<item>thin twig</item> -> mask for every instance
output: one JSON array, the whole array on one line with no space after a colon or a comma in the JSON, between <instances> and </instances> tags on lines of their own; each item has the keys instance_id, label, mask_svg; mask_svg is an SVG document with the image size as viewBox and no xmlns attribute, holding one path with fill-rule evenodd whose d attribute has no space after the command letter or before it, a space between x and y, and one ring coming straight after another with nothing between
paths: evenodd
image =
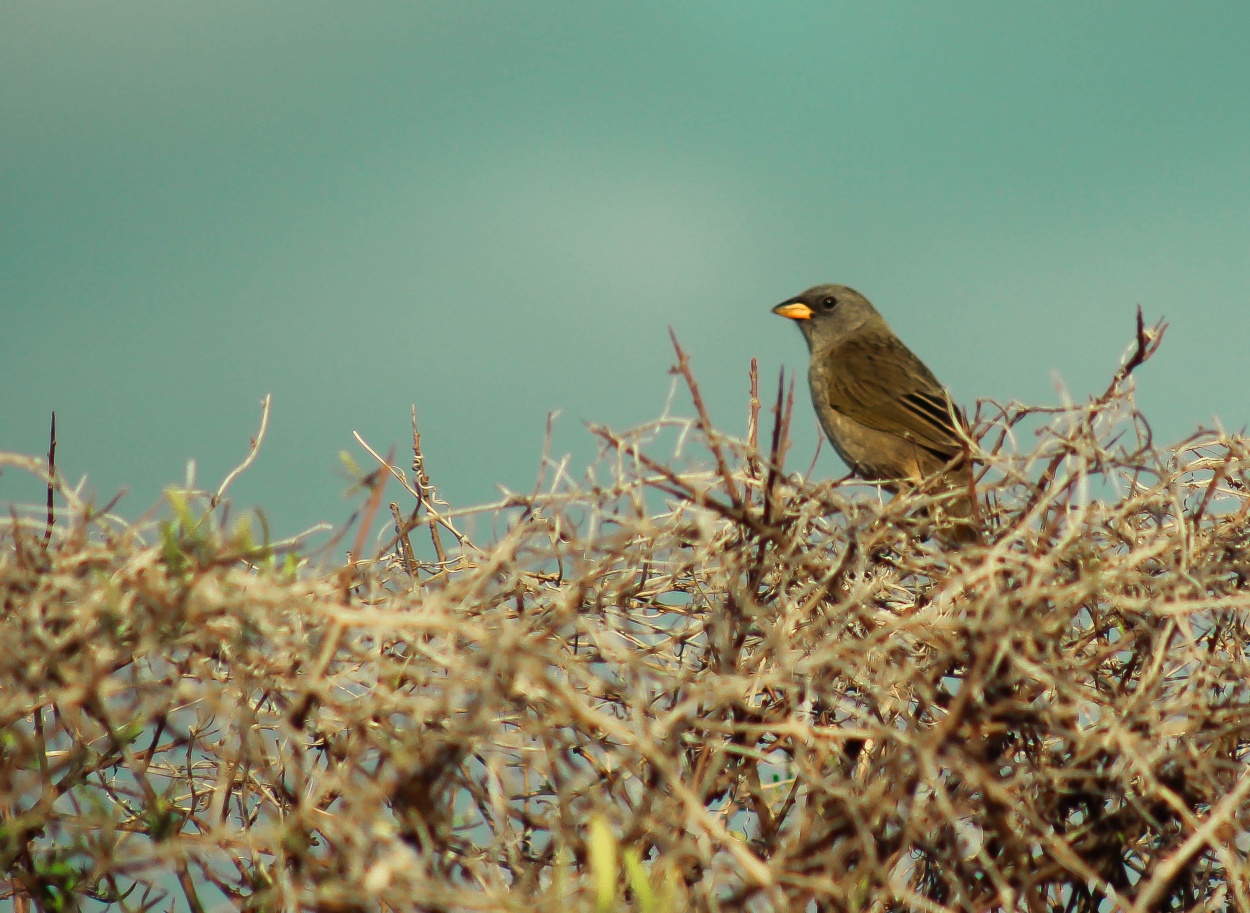
<instances>
[{"instance_id":1,"label":"thin twig","mask_svg":"<svg viewBox=\"0 0 1250 913\"><path fill-rule=\"evenodd\" d=\"M747 433L747 439L748 451L746 459L748 472L751 478L755 479L759 477L758 448L758 422L761 405L759 394L758 358L752 356L749 372L749 391Z\"/></svg>"},{"instance_id":2,"label":"thin twig","mask_svg":"<svg viewBox=\"0 0 1250 913\"><path fill-rule=\"evenodd\" d=\"M413 486L400 470L391 462L384 458L366 442L358 432L353 431L353 437L375 460L381 468L401 483L406 490L424 507L432 522L442 526L456 538L460 544L471 549L477 550L466 536L460 533L447 517L445 517L431 506L429 500L424 498L419 489Z\"/></svg>"},{"instance_id":3,"label":"thin twig","mask_svg":"<svg viewBox=\"0 0 1250 913\"><path fill-rule=\"evenodd\" d=\"M424 506L431 516L438 516L434 506L436 495L425 466L425 458L421 447L415 405L411 406L412 446L413 455L412 468L414 472L418 494L417 503L417 510ZM438 532L438 525L431 523L429 527L433 546L440 564L445 564L446 558ZM458 535L458 540L464 541Z\"/></svg>"},{"instance_id":4,"label":"thin twig","mask_svg":"<svg viewBox=\"0 0 1250 913\"><path fill-rule=\"evenodd\" d=\"M773 427L770 445L768 477L765 483L763 521L766 526L772 523L777 482L783 471L785 457L789 444L788 437L794 399L794 386L791 380L788 397L786 397L785 371L783 367L779 373L776 402L772 410L773 418Z\"/></svg>"},{"instance_id":5,"label":"thin twig","mask_svg":"<svg viewBox=\"0 0 1250 913\"><path fill-rule=\"evenodd\" d=\"M49 544L55 520L54 497L54 481L56 477L55 455L57 442L56 433L56 414L54 410L51 415L49 448L48 453L48 478L46 496L46 522L43 540L45 551Z\"/></svg>"},{"instance_id":6,"label":"thin twig","mask_svg":"<svg viewBox=\"0 0 1250 913\"><path fill-rule=\"evenodd\" d=\"M209 505L210 510L216 508L223 498L230 484L250 466L255 461L266 432L269 418L272 394L266 394L261 404L261 417L259 429L256 435L250 439L249 452L243 461L233 470L226 477L210 500Z\"/></svg>"},{"instance_id":7,"label":"thin twig","mask_svg":"<svg viewBox=\"0 0 1250 913\"><path fill-rule=\"evenodd\" d=\"M743 502L733 481L716 432L712 424L697 383L690 368L688 355L679 344L674 330L670 326L669 333L679 362L672 371L681 375L689 390L697 413L699 429L712 453L723 484L728 495L735 508L741 508Z\"/></svg>"},{"instance_id":8,"label":"thin twig","mask_svg":"<svg viewBox=\"0 0 1250 913\"><path fill-rule=\"evenodd\" d=\"M1241 774L1234 789L1219 802L1201 824L1171 855L1154 868L1150 878L1136 895L1134 909L1143 913L1157 909L1157 905L1173 882L1194 856L1216 840L1216 832L1241 810L1242 804L1250 794L1250 769ZM1235 873L1229 872L1229 877L1235 877Z\"/></svg>"},{"instance_id":9,"label":"thin twig","mask_svg":"<svg viewBox=\"0 0 1250 913\"><path fill-rule=\"evenodd\" d=\"M389 506L395 525L401 559L407 572L414 580L418 578L418 565L412 545L408 535L415 518L415 509L413 516L406 520L400 512L400 508L398 502L391 502Z\"/></svg>"},{"instance_id":10,"label":"thin twig","mask_svg":"<svg viewBox=\"0 0 1250 913\"><path fill-rule=\"evenodd\" d=\"M1123 382L1131 375L1133 371L1156 353L1168 326L1162 319L1147 331L1144 327L1142 308L1139 303L1136 309L1135 347L1131 356L1117 371L1109 387L1099 399L1100 403L1108 401Z\"/></svg>"}]
</instances>

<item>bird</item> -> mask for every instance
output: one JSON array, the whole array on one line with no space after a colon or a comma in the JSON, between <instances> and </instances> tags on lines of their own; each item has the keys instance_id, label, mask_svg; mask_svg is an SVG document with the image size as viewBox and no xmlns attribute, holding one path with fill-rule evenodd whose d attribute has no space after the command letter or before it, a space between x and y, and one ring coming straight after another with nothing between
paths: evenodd
<instances>
[{"instance_id":1,"label":"bird","mask_svg":"<svg viewBox=\"0 0 1250 913\"><path fill-rule=\"evenodd\" d=\"M930 369L898 337L867 298L848 286L822 283L773 307L771 312L793 320L804 336L811 358L808 375L814 410L829 441L855 474L866 480L883 482L891 492L919 485L925 479L941 473L941 488L951 494L941 505L947 521L938 529L959 544L978 541L978 510L967 451L967 421Z\"/></svg>"}]
</instances>

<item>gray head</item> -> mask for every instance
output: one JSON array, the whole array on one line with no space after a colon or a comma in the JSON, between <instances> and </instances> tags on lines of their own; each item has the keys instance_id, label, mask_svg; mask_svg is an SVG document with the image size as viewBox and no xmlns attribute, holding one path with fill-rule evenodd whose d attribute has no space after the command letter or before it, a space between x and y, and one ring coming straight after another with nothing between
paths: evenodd
<instances>
[{"instance_id":1,"label":"gray head","mask_svg":"<svg viewBox=\"0 0 1250 913\"><path fill-rule=\"evenodd\" d=\"M773 308L771 312L794 320L803 334L810 349L815 350L832 345L854 331L866 326L891 332L884 320L869 301L857 291L846 286L834 284L821 284L813 287Z\"/></svg>"}]
</instances>

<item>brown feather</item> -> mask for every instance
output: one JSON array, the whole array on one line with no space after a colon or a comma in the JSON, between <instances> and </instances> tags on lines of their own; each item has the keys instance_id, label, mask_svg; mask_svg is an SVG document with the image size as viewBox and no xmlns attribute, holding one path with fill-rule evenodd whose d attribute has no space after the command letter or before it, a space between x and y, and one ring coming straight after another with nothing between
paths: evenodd
<instances>
[{"instance_id":1,"label":"brown feather","mask_svg":"<svg viewBox=\"0 0 1250 913\"><path fill-rule=\"evenodd\" d=\"M963 448L960 433L952 419L949 397L932 373L897 337L869 332L852 336L831 349L827 356L836 369L827 373L829 405L862 425L911 441L945 463L954 458Z\"/></svg>"}]
</instances>

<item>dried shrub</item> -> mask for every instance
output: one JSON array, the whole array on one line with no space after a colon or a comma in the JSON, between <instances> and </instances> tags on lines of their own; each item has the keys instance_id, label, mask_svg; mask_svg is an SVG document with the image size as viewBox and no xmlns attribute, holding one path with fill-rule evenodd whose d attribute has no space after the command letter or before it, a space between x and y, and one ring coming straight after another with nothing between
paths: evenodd
<instances>
[{"instance_id":1,"label":"dried shrub","mask_svg":"<svg viewBox=\"0 0 1250 913\"><path fill-rule=\"evenodd\" d=\"M540 487L479 510L499 526L493 544L477 546L458 531L467 515L439 503L420 456L411 477L389 464L364 479L362 530L380 509L384 480L400 477L414 503L372 561L358 535L348 566L325 572L300 563L301 543L266 545L225 521L224 491L172 493L173 520L131 527L90 508L41 460L4 454L3 465L45 475L64 503L58 520L16 511L0 552L0 857L10 903L25 909L419 910L1247 910L1247 762L1250 453L1247 438L1209 431L1161 449L1131 399L1129 374L1160 341L1140 323L1136 347L1104 397L1048 410L983 403L975 420L986 543L953 550L931 533L936 494L919 490L884 500L871 485L816 483L783 470L792 394L763 411L753 388L745 439L712 429L681 349L678 368L695 400L694 419L667 418L622 435L600 428L601 459L583 479L554 463Z\"/></svg>"}]
</instances>

